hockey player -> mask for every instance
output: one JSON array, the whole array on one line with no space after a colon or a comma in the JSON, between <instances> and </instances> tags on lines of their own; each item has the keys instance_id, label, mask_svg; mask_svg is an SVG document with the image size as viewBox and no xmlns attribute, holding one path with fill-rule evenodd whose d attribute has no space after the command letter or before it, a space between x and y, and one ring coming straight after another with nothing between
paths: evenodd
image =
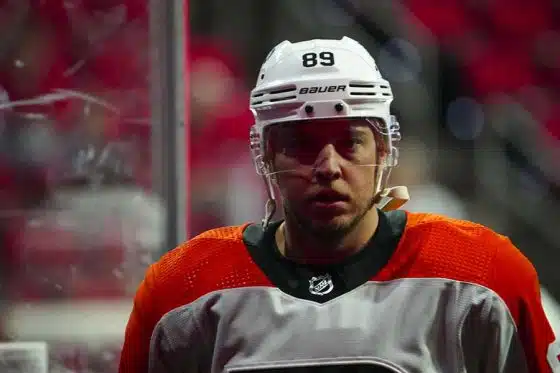
<instances>
[{"instance_id":1,"label":"hockey player","mask_svg":"<svg viewBox=\"0 0 560 373\"><path fill-rule=\"evenodd\" d=\"M273 49L262 66L250 103L256 122L251 131L251 147L258 173L263 176L270 197L263 223L220 228L203 233L171 251L151 266L138 290L127 329L119 373L302 372L411 372L560 373L560 349L542 309L537 276L530 261L506 238L479 224L426 214L411 213L397 209L408 197L405 187L387 188L388 176L398 157L396 143L400 137L398 122L390 114L392 91L370 55L358 42L346 37L339 40L313 40L296 43L284 41ZM275 221L271 219L277 206L283 208L284 220Z\"/></svg>"}]
</instances>

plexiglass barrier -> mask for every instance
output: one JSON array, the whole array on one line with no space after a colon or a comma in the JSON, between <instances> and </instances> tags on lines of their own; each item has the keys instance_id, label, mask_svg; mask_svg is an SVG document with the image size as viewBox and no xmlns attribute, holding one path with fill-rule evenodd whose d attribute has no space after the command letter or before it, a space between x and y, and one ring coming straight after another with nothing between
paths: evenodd
<instances>
[{"instance_id":1,"label":"plexiglass barrier","mask_svg":"<svg viewBox=\"0 0 560 373\"><path fill-rule=\"evenodd\" d=\"M116 373L124 330L132 305L132 297L148 265L161 254L165 241L166 206L152 186L152 121L153 61L148 0L85 0L57 1L5 0L0 5L0 371L4 373L88 372L95 373Z\"/></svg>"}]
</instances>

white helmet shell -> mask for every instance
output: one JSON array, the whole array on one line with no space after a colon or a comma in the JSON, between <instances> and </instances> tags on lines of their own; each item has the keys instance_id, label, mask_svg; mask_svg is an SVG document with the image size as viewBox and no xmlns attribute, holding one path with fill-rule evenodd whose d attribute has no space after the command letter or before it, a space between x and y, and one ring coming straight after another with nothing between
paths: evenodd
<instances>
[{"instance_id":1,"label":"white helmet shell","mask_svg":"<svg viewBox=\"0 0 560 373\"><path fill-rule=\"evenodd\" d=\"M318 39L294 43L283 41L270 52L260 70L255 87L251 93L250 106L255 118L255 124L260 131L269 124L308 119L352 117L380 118L388 128L391 124L390 107L393 97L389 82L383 79L373 58L361 44L347 37L338 40Z\"/></svg>"}]
</instances>

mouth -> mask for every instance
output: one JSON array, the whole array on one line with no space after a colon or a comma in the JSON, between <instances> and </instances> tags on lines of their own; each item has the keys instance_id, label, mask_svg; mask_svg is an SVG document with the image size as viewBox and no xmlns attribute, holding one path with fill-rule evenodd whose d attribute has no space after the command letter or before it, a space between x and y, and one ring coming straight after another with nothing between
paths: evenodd
<instances>
[{"instance_id":1,"label":"mouth","mask_svg":"<svg viewBox=\"0 0 560 373\"><path fill-rule=\"evenodd\" d=\"M348 202L349 198L348 196L334 191L326 190L328 191L322 191L313 195L309 198L309 202L313 204L330 204Z\"/></svg>"}]
</instances>

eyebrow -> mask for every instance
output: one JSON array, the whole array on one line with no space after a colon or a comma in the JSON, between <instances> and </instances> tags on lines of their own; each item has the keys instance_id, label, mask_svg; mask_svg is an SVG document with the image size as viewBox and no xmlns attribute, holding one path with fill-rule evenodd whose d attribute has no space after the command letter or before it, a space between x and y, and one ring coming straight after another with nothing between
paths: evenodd
<instances>
[{"instance_id":1,"label":"eyebrow","mask_svg":"<svg viewBox=\"0 0 560 373\"><path fill-rule=\"evenodd\" d=\"M350 132L354 134L363 135L368 135L370 131L368 127L364 126L354 126L350 128Z\"/></svg>"}]
</instances>

